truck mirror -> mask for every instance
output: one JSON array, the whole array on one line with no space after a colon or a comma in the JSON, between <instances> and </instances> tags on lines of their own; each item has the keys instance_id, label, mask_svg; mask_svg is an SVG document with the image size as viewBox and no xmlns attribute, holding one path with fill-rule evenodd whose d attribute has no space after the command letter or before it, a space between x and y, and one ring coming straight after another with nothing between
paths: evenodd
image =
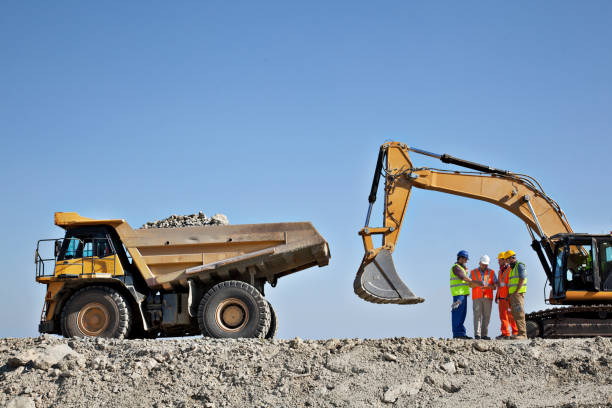
<instances>
[{"instance_id":1,"label":"truck mirror","mask_svg":"<svg viewBox=\"0 0 612 408\"><path fill-rule=\"evenodd\" d=\"M60 252L61 246L61 240L57 240L55 241L54 252L54 257L57 258Z\"/></svg>"}]
</instances>

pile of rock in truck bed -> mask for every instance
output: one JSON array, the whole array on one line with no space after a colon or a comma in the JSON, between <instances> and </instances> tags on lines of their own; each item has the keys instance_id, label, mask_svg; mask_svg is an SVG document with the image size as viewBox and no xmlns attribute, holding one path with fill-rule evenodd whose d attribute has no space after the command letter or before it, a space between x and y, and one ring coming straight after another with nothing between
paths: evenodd
<instances>
[{"instance_id":1,"label":"pile of rock in truck bed","mask_svg":"<svg viewBox=\"0 0 612 408\"><path fill-rule=\"evenodd\" d=\"M612 407L612 338L556 340L481 341L422 338L400 338L376 340L344 339L320 340L283 340L186 338L177 340L135 340L65 339L52 336L43 336L38 338L0 339L0 406L17 407L254 407L413 407Z\"/></svg>"},{"instance_id":2,"label":"pile of rock in truck bed","mask_svg":"<svg viewBox=\"0 0 612 408\"><path fill-rule=\"evenodd\" d=\"M228 225L229 223L228 218L223 214L216 214L209 218L205 214L205 213L201 211L197 214L185 215L171 215L170 217L160 220L145 223L140 229L159 228L174 228L179 227L200 226L223 225Z\"/></svg>"}]
</instances>

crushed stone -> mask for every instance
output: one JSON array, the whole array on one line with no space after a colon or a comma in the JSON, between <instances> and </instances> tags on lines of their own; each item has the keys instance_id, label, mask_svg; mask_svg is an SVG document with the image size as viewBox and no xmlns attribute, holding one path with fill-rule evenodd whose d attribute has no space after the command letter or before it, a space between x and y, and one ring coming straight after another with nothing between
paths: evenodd
<instances>
[{"instance_id":1,"label":"crushed stone","mask_svg":"<svg viewBox=\"0 0 612 408\"><path fill-rule=\"evenodd\" d=\"M47 335L36 338L0 338L0 406L19 407L65 406L70 407L126 406L135 407L289 407L298 406L321 407L413 407L612 407L612 338L545 340L490 341L487 348L496 352L484 352L474 347L474 341L430 338L356 339L334 339L317 341L305 339L282 340L193 338L156 340L67 339Z\"/></svg>"},{"instance_id":2,"label":"crushed stone","mask_svg":"<svg viewBox=\"0 0 612 408\"><path fill-rule=\"evenodd\" d=\"M176 215L174 214L164 219L148 222L142 225L141 229L160 228L171 228L195 226L229 225L228 217L223 214L216 214L209 218L204 212L200 211L196 214L184 215Z\"/></svg>"}]
</instances>

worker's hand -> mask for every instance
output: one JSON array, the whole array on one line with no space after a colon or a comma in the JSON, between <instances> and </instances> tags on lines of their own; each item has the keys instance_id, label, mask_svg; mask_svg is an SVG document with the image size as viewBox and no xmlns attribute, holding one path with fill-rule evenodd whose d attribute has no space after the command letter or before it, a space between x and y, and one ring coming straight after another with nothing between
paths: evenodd
<instances>
[{"instance_id":1,"label":"worker's hand","mask_svg":"<svg viewBox=\"0 0 612 408\"><path fill-rule=\"evenodd\" d=\"M499 299L496 298L495 301L496 304L498 304Z\"/></svg>"}]
</instances>

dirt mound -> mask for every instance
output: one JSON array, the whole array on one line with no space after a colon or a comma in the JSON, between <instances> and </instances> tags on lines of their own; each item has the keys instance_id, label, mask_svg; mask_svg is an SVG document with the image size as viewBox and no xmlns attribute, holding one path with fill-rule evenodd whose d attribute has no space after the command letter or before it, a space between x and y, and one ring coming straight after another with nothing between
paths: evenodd
<instances>
[{"instance_id":1,"label":"dirt mound","mask_svg":"<svg viewBox=\"0 0 612 408\"><path fill-rule=\"evenodd\" d=\"M158 228L173 228L180 227L199 226L222 225L228 225L229 223L228 218L223 214L216 214L209 218L201 210L198 214L182 215L172 215L165 219L148 222L142 225L141 229Z\"/></svg>"},{"instance_id":2,"label":"dirt mound","mask_svg":"<svg viewBox=\"0 0 612 408\"><path fill-rule=\"evenodd\" d=\"M359 407L383 406L498 407L587 407L612 406L612 340L606 338L561 340L497 341L444 340L415 338L401 338L378 340L334 339L325 341L281 340L220 340L204 338L173 340L141 340L65 339L44 336L35 338L0 340L1 360L0 376L1 384L0 405L28 407L64 406L205 407L263 407L326 406Z\"/></svg>"}]
</instances>

